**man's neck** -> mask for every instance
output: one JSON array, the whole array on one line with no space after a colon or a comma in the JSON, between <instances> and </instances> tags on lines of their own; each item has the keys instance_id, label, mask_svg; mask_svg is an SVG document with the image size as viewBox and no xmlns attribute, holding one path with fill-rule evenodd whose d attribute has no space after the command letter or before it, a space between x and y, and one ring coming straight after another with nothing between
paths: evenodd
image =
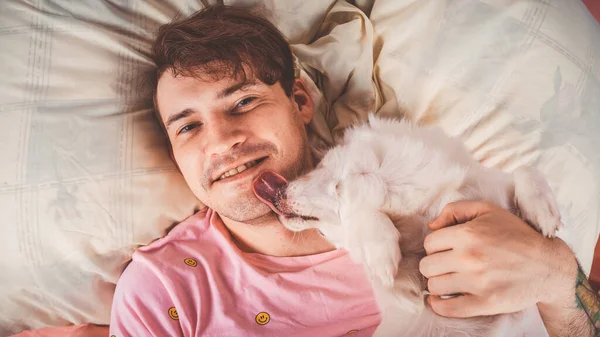
<instances>
[{"instance_id":1,"label":"man's neck","mask_svg":"<svg viewBox=\"0 0 600 337\"><path fill-rule=\"evenodd\" d=\"M336 248L330 243L315 229L311 229L300 232L293 232L284 227L279 221L276 216L272 214L268 214L264 218L258 219L251 224L242 223L222 217L223 222L229 231L235 243L242 251L280 257L289 256L300 256L311 255L331 251Z\"/></svg>"}]
</instances>

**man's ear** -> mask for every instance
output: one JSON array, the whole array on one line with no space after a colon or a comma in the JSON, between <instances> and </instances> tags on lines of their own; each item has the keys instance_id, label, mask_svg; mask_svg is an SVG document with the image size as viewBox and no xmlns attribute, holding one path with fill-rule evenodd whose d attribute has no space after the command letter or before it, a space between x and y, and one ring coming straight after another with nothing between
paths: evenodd
<instances>
[{"instance_id":1,"label":"man's ear","mask_svg":"<svg viewBox=\"0 0 600 337\"><path fill-rule=\"evenodd\" d=\"M309 124L313 117L314 111L314 107L312 99L309 94L304 83L301 79L297 78L294 82L292 90L292 99L293 103L297 106L298 111L305 125Z\"/></svg>"}]
</instances>

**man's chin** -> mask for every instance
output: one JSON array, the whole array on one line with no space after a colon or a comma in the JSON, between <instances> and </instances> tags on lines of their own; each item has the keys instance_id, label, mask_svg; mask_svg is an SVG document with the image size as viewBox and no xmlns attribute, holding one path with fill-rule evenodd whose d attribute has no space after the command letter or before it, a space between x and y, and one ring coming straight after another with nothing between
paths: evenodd
<instances>
[{"instance_id":1,"label":"man's chin","mask_svg":"<svg viewBox=\"0 0 600 337\"><path fill-rule=\"evenodd\" d=\"M232 220L238 222L252 224L259 224L262 222L269 221L277 218L275 213L266 205L259 200L252 194L251 196L234 198L230 199L226 202L208 206L221 216Z\"/></svg>"}]
</instances>

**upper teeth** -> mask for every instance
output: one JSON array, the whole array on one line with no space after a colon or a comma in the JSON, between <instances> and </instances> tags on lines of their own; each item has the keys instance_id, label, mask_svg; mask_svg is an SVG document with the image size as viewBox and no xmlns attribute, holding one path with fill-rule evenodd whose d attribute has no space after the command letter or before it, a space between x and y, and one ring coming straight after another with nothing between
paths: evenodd
<instances>
[{"instance_id":1,"label":"upper teeth","mask_svg":"<svg viewBox=\"0 0 600 337\"><path fill-rule=\"evenodd\" d=\"M254 160L254 161L249 162L232 169L220 176L218 180L233 176L244 171L249 168L254 166L257 164L258 160Z\"/></svg>"}]
</instances>

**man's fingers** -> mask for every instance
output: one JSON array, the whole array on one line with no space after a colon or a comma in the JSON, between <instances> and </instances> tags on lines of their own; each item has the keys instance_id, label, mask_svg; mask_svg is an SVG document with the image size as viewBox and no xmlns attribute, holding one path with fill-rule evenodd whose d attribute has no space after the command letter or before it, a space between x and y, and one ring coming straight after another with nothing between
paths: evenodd
<instances>
[{"instance_id":1,"label":"man's fingers","mask_svg":"<svg viewBox=\"0 0 600 337\"><path fill-rule=\"evenodd\" d=\"M460 293L469 293L470 288L469 285L469 280L465 278L465 274L461 273L450 273L446 274L432 277L428 279L427 284L428 290L431 295L439 296L444 295L450 295Z\"/></svg>"},{"instance_id":2,"label":"man's fingers","mask_svg":"<svg viewBox=\"0 0 600 337\"><path fill-rule=\"evenodd\" d=\"M492 210L495 206L489 202L485 201L456 201L446 205L438 217L428 224L428 227L432 230L436 230L445 227L467 222Z\"/></svg>"},{"instance_id":3,"label":"man's fingers","mask_svg":"<svg viewBox=\"0 0 600 337\"><path fill-rule=\"evenodd\" d=\"M447 299L443 299L436 296L429 296L427 300L434 312L440 316L456 318L467 318L476 316L487 315L489 314L484 309L484 304L481 298L474 295L467 294Z\"/></svg>"},{"instance_id":4,"label":"man's fingers","mask_svg":"<svg viewBox=\"0 0 600 337\"><path fill-rule=\"evenodd\" d=\"M445 251L434 254L426 256L422 258L419 265L419 269L422 275L429 278L446 274L459 271L460 264L458 265L456 264L460 262L460 258L456 256L455 252L451 251Z\"/></svg>"},{"instance_id":5,"label":"man's fingers","mask_svg":"<svg viewBox=\"0 0 600 337\"><path fill-rule=\"evenodd\" d=\"M456 238L458 234L458 227L448 227L446 228L442 228L430 233L425 237L424 242L424 248L427 255L430 255L439 252L447 251L453 249L457 243Z\"/></svg>"}]
</instances>

